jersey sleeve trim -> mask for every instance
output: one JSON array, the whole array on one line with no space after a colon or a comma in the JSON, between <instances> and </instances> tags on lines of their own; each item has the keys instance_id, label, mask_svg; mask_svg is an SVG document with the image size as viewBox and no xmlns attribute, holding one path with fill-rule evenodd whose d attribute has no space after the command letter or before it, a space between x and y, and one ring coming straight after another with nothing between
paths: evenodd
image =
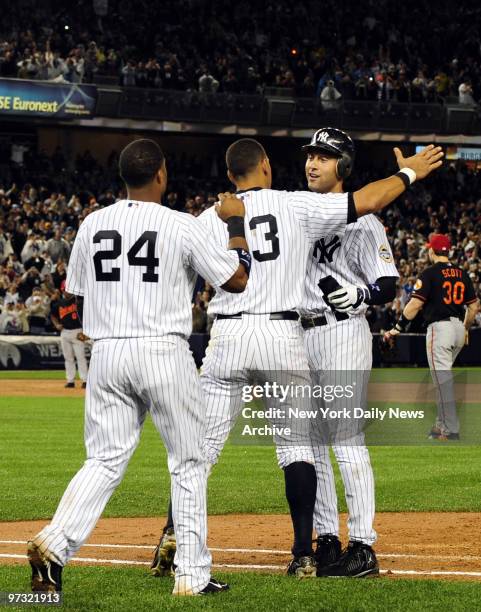
<instances>
[{"instance_id":1,"label":"jersey sleeve trim","mask_svg":"<svg viewBox=\"0 0 481 612\"><path fill-rule=\"evenodd\" d=\"M477 301L478 299L479 298L475 297L474 298L470 300L465 302L466 305L468 305Z\"/></svg>"},{"instance_id":2,"label":"jersey sleeve trim","mask_svg":"<svg viewBox=\"0 0 481 612\"><path fill-rule=\"evenodd\" d=\"M428 299L420 295L413 292L411 296L411 298L416 298L424 302L428 301L426 300Z\"/></svg>"}]
</instances>

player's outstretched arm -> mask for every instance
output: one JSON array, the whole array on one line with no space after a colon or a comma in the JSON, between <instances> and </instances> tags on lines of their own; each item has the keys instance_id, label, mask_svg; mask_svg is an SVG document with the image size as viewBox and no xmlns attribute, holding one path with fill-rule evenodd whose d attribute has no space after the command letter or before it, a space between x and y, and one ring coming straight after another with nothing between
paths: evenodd
<instances>
[{"instance_id":1,"label":"player's outstretched arm","mask_svg":"<svg viewBox=\"0 0 481 612\"><path fill-rule=\"evenodd\" d=\"M398 148L393 148L400 171L395 175L369 184L353 193L354 202L357 214L361 216L379 211L395 200L398 196L402 194L410 184L427 176L442 165L442 158L444 154L440 146L435 146L431 144L426 147L416 155L406 158L402 154Z\"/></svg>"},{"instance_id":2,"label":"player's outstretched arm","mask_svg":"<svg viewBox=\"0 0 481 612\"><path fill-rule=\"evenodd\" d=\"M236 251L239 257L239 266L234 274L221 288L229 292L236 293L243 292L247 284L249 276L251 264L251 258L245 236L245 229L244 225L245 209L243 201L229 193L218 194L220 203L215 206L216 212L220 219L227 224L229 235L228 249Z\"/></svg>"},{"instance_id":3,"label":"player's outstretched arm","mask_svg":"<svg viewBox=\"0 0 481 612\"><path fill-rule=\"evenodd\" d=\"M424 302L420 299L416 297L412 297L406 305L399 319L393 328L384 334L384 341L387 342L391 338L405 331L412 321L424 306Z\"/></svg>"}]
</instances>

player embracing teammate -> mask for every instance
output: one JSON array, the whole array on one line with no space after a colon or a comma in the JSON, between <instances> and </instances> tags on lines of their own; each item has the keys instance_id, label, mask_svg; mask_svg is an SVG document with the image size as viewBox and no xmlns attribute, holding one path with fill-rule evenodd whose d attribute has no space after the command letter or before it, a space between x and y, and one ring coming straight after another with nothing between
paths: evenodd
<instances>
[{"instance_id":1,"label":"player embracing teammate","mask_svg":"<svg viewBox=\"0 0 481 612\"><path fill-rule=\"evenodd\" d=\"M321 404L335 414L345 408L352 412L349 418L318 419L319 432L314 438L314 451L317 480L317 491L313 525L317 535L315 555L318 576L344 576L357 577L380 573L372 544L377 540L373 524L375 509L374 479L368 450L365 445L362 423L352 417L353 409L364 404L367 397L367 386L372 365L372 337L365 314L369 305L385 303L394 300L398 275L383 225L375 215L369 214L348 225L343 236L331 235L317 242L311 252L307 269L304 298L300 309L302 325L305 331L305 346L314 383L321 385L355 386L353 396ZM318 130L303 148L307 155L305 170L309 190L321 193L344 191L343 184L352 172L355 154L354 144L349 135L338 129L328 127ZM331 444L343 481L348 511L349 544L342 553L339 537L339 517L334 475L329 453Z\"/></svg>"},{"instance_id":2,"label":"player embracing teammate","mask_svg":"<svg viewBox=\"0 0 481 612\"><path fill-rule=\"evenodd\" d=\"M256 382L280 382L305 377L309 370L319 371L319 359L327 359L324 348L314 347L308 364L302 325L298 313L304 301L306 266L333 235L338 242L353 235L349 229L356 218L380 210L401 194L413 180L424 177L441 165L442 150L430 144L422 153L405 160L398 152L398 160L403 168L397 175L370 184L354 193L342 193L342 181L352 163L345 150L331 148L324 156L331 166L332 175L326 193L313 193L319 189L314 180L313 160L322 148L317 145L335 141L333 131L325 133L321 129L310 144L309 160L311 192L290 192L271 190L271 166L263 147L254 139L241 139L229 147L226 157L228 173L246 207L246 239L253 256L251 274L246 292L233 296L219 290L209 304L209 313L215 317L210 342L201 372L202 387L207 400L207 424L203 451L209 464L214 465L242 408L242 387L256 377ZM324 496L327 488L330 494L330 522L322 517L322 501L316 512L319 539L316 554L312 547L313 518L316 499L316 474L326 462L326 445L314 448L305 423L290 421L297 438L275 437L279 465L284 472L285 488L294 530L293 557L287 573L303 578L316 576L320 554L325 555L324 542L336 552L328 560L336 563L335 575L346 575L340 565L340 544L336 544L338 529L332 516L337 514L337 505L332 490L332 479L321 487L319 495ZM387 259L391 256L383 236L377 256L380 261L369 274L377 273L373 279L345 270L328 295L329 304L325 303L319 288L315 307L327 313L311 318L306 327L315 329L314 339L325 332L315 319L325 320L331 305L343 310L348 323L338 329L352 332L349 314L355 314L363 345L370 334L360 304L390 301L397 272ZM377 562L370 546L375 538L372 528L374 509L374 495L368 455L361 436L347 443L351 446L343 455L345 465L354 443L360 447L358 453L371 476L370 484L353 484L350 490L360 505L364 499L371 504L366 513L353 507L352 544L356 554L362 552L358 573L362 572L369 552L368 571L377 571ZM152 573L158 576L171 574L175 553L175 515L165 527L152 563ZM225 230L211 209L197 218L220 245L226 242ZM331 357L327 367L371 369L370 355L356 364ZM313 270L313 283L339 272L321 270ZM367 220L366 227L374 227L379 235L380 222ZM235 197L224 194L220 199L225 202ZM273 398L268 406L275 409L277 399ZM330 325L326 325L328 333L335 333ZM382 291L375 283L382 279ZM329 193L335 187L338 193Z\"/></svg>"}]
</instances>

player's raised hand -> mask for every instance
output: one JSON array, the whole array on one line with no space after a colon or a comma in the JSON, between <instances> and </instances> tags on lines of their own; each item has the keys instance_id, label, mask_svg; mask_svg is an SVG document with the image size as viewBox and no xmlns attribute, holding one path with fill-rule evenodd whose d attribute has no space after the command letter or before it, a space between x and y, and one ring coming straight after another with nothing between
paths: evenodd
<instances>
[{"instance_id":1,"label":"player's raised hand","mask_svg":"<svg viewBox=\"0 0 481 612\"><path fill-rule=\"evenodd\" d=\"M421 151L413 156L405 158L400 149L396 147L393 149L395 154L399 169L408 168L412 169L416 174L416 179L422 179L441 166L444 154L441 147L430 144Z\"/></svg>"},{"instance_id":2,"label":"player's raised hand","mask_svg":"<svg viewBox=\"0 0 481 612\"><path fill-rule=\"evenodd\" d=\"M228 192L224 193L219 193L218 196L220 203L215 205L216 212L222 221L226 222L228 218L233 216L244 217L245 215L245 209L243 200L239 198L234 194Z\"/></svg>"}]
</instances>

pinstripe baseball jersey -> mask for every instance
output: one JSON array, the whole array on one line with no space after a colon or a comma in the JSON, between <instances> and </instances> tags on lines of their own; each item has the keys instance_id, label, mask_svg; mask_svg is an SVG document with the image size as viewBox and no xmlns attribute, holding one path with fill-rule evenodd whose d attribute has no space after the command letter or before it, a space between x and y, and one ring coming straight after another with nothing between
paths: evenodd
<instances>
[{"instance_id":1,"label":"pinstripe baseball jersey","mask_svg":"<svg viewBox=\"0 0 481 612\"><path fill-rule=\"evenodd\" d=\"M189 337L192 327L191 300L196 272L217 288L226 282L238 268L239 262L237 254L219 246L212 240L205 228L190 215L174 211L155 203L122 200L88 216L80 227L73 247L68 269L66 288L69 293L84 296L83 330L93 339L139 337L155 337L174 333Z\"/></svg>"},{"instance_id":2,"label":"pinstripe baseball jersey","mask_svg":"<svg viewBox=\"0 0 481 612\"><path fill-rule=\"evenodd\" d=\"M348 219L355 220L355 210L352 194L318 194L310 192L291 192L266 189L253 189L238 193L244 202L246 212L245 221L246 237L252 256L252 266L246 290L241 294L232 294L219 289L211 301L208 310L210 315L240 313L259 314L297 309L301 303L307 260L311 246L322 236L335 233L343 235ZM227 229L212 207L198 217L199 225L203 224L220 245L226 244L228 239Z\"/></svg>"},{"instance_id":3,"label":"pinstripe baseball jersey","mask_svg":"<svg viewBox=\"0 0 481 612\"><path fill-rule=\"evenodd\" d=\"M341 285L348 284L360 285L375 282L377 278L385 276L399 277L384 227L379 219L372 214L358 218L358 222L347 225L344 236L330 235L317 241L311 250L308 261L304 296L301 309L301 314L321 314L331 310L323 298L319 284L322 279L331 276ZM364 304L358 308L357 314L364 314L368 306Z\"/></svg>"}]
</instances>

